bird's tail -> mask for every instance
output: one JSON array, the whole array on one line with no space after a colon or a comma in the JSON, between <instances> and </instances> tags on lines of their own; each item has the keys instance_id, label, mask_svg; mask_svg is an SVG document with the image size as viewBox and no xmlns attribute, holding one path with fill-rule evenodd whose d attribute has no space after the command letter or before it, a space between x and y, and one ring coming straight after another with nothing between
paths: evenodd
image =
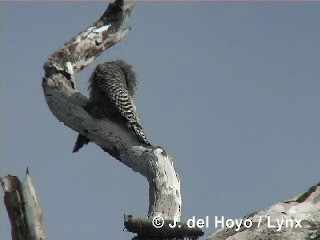
<instances>
[{"instance_id":1,"label":"bird's tail","mask_svg":"<svg viewBox=\"0 0 320 240\"><path fill-rule=\"evenodd\" d=\"M91 140L85 136L80 134L79 134L77 138L76 142L73 149L73 153L78 152L84 145L88 144Z\"/></svg>"},{"instance_id":2,"label":"bird's tail","mask_svg":"<svg viewBox=\"0 0 320 240\"><path fill-rule=\"evenodd\" d=\"M141 142L149 146L151 146L151 145L147 139L142 128L139 124L132 124L132 128L134 133L139 140Z\"/></svg>"}]
</instances>

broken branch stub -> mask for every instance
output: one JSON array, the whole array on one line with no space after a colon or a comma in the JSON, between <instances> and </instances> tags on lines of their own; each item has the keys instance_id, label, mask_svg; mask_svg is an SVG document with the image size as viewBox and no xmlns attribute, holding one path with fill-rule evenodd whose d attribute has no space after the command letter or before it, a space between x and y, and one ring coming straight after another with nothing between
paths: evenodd
<instances>
[{"instance_id":1,"label":"broken branch stub","mask_svg":"<svg viewBox=\"0 0 320 240\"><path fill-rule=\"evenodd\" d=\"M29 172L27 171L25 179L21 182L16 176L9 175L5 177L0 179L2 187L4 194L4 201L10 221L11 225L11 230L12 240L46 240L45 232L45 228L42 215L42 212L38 202L35 190Z\"/></svg>"}]
</instances>

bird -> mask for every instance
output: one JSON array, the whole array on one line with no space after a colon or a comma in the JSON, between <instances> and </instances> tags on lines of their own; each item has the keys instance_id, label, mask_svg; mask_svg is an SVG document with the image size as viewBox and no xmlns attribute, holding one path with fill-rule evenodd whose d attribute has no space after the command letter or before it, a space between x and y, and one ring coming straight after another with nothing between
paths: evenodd
<instances>
[{"instance_id":1,"label":"bird","mask_svg":"<svg viewBox=\"0 0 320 240\"><path fill-rule=\"evenodd\" d=\"M135 73L133 70L132 66L123 60L117 60L113 61L105 62L97 65L89 80L89 102L84 108L91 116L98 119L107 118L131 130L141 143L147 146L151 146L145 135L138 116L136 106L134 100L138 84ZM73 153L78 152L84 145L88 144L91 140L82 134L79 134L73 149Z\"/></svg>"}]
</instances>

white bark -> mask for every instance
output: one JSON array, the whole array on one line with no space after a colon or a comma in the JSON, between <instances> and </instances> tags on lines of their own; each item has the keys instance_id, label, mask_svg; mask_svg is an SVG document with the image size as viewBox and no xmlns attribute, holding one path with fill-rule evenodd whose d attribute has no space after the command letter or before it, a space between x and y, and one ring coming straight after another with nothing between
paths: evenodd
<instances>
[{"instance_id":1,"label":"white bark","mask_svg":"<svg viewBox=\"0 0 320 240\"><path fill-rule=\"evenodd\" d=\"M320 182L318 184L312 187L304 193L284 202L280 202L272 206L265 210L243 217L242 219L249 219L253 223L252 227L246 228L248 227L243 226L238 230L235 228L226 228L215 233L206 239L209 240L263 240L267 239L278 240L299 240L312 239L316 240L320 239Z\"/></svg>"},{"instance_id":2,"label":"white bark","mask_svg":"<svg viewBox=\"0 0 320 240\"><path fill-rule=\"evenodd\" d=\"M180 180L174 169L172 159L161 147L145 147L137 140L133 133L108 119L96 119L90 116L83 108L89 100L74 88L75 74L87 66L99 55L104 51L124 38L129 31L129 28L118 28L122 25L122 20L114 22L108 20L113 13L109 5L110 10L107 10L101 18L97 22L64 45L48 59L44 66L45 74L43 81L43 89L48 106L57 119L70 128L86 136L110 154L134 171L139 173L146 177L149 183L149 208L148 217L149 219L159 215L165 219L180 220L181 210ZM134 7L130 6L124 8L123 14L125 21L129 16ZM121 4L121 1L117 1L112 5Z\"/></svg>"},{"instance_id":3,"label":"white bark","mask_svg":"<svg viewBox=\"0 0 320 240\"><path fill-rule=\"evenodd\" d=\"M128 167L146 177L149 183L149 208L147 220L159 215L165 220L180 221L181 209L180 179L174 170L172 158L160 147L148 147L141 145L133 133L108 119L96 119L90 116L83 108L89 100L75 89L75 74L87 66L104 51L123 39L129 33L130 28L119 28L130 15L133 10L132 6L125 7L122 12L123 16L119 18L118 12L113 11L115 7L123 5L123 0L117 0L112 3L100 19L63 46L48 59L44 66L45 74L43 81L43 89L48 106L57 119L73 130L87 137ZM303 194L285 202L281 202L263 211L246 216L242 219L249 219L254 223L249 229L242 225L238 232L235 228L230 229L226 228L215 233L206 239L224 240L229 239L246 240L267 239L280 240L320 239L320 183ZM13 240L27 239L26 233L34 235L33 239L45 239L44 228L41 212L29 174L22 184L17 178L11 176L1 179L5 197L5 202L13 230ZM139 228L144 225L150 229L150 221L145 222L141 219L127 216L124 222L134 228ZM204 233L198 229L191 230L187 229L186 233L179 231L172 233L165 229L167 236L194 236L200 236ZM284 227L280 232L270 226L276 226L276 220L294 220L295 227ZM296 228L297 220L303 227Z\"/></svg>"}]
</instances>

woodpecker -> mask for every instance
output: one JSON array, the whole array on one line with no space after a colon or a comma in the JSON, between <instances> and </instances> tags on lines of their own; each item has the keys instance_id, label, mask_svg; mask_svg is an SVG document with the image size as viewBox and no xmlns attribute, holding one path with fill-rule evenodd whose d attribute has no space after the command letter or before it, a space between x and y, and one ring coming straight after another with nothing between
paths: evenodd
<instances>
[{"instance_id":1,"label":"woodpecker","mask_svg":"<svg viewBox=\"0 0 320 240\"><path fill-rule=\"evenodd\" d=\"M133 132L140 142L148 146L152 145L148 141L145 135L138 116L134 100L137 87L137 83L136 76L131 66L122 60L112 61L98 64L95 69L89 80L89 103L84 109L92 116L96 118L107 118L129 128ZM73 150L73 152L77 152L82 147L90 142L90 139L80 134L79 134Z\"/></svg>"}]
</instances>

